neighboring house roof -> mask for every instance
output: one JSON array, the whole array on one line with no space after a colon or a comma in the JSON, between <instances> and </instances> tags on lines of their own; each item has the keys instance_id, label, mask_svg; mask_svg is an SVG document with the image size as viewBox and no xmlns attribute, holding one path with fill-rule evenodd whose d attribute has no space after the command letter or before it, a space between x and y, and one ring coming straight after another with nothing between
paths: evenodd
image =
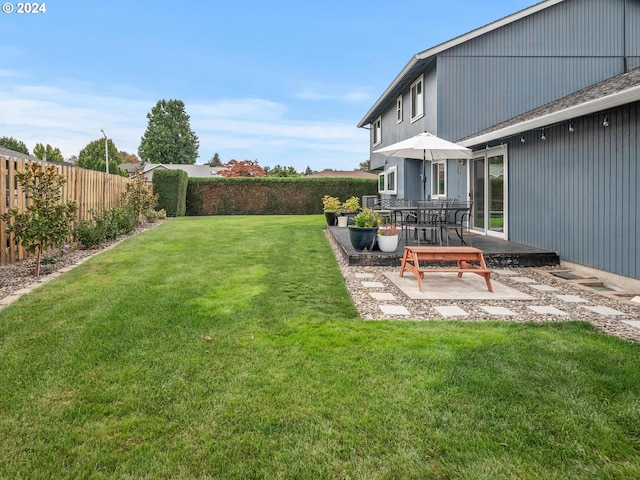
<instances>
[{"instance_id":1,"label":"neighboring house roof","mask_svg":"<svg viewBox=\"0 0 640 480\"><path fill-rule=\"evenodd\" d=\"M212 167L208 165L190 164L161 164L145 163L143 170L143 173L147 173L158 168L173 170L183 170L187 173L189 177L204 177L221 176L220 171L226 169L223 167Z\"/></svg>"},{"instance_id":2,"label":"neighboring house roof","mask_svg":"<svg viewBox=\"0 0 640 480\"><path fill-rule=\"evenodd\" d=\"M141 169L141 163L137 162L133 162L135 163L123 163L119 165L120 168L127 171L130 174L134 173L136 169Z\"/></svg>"},{"instance_id":3,"label":"neighboring house roof","mask_svg":"<svg viewBox=\"0 0 640 480\"><path fill-rule=\"evenodd\" d=\"M457 142L461 145L468 147L494 140L503 139L530 130L549 126L583 116L603 111L640 100L640 67L623 74L619 75L583 89L494 126Z\"/></svg>"},{"instance_id":4,"label":"neighboring house roof","mask_svg":"<svg viewBox=\"0 0 640 480\"><path fill-rule=\"evenodd\" d=\"M424 69L437 55L447 50L521 19L557 4L566 0L546 0L486 25L419 53L414 56L397 76L358 124L358 127L363 127L373 122L387 104L394 102L397 97Z\"/></svg>"},{"instance_id":5,"label":"neighboring house roof","mask_svg":"<svg viewBox=\"0 0 640 480\"><path fill-rule=\"evenodd\" d=\"M21 152L14 151L0 146L0 156L20 158L31 161L39 162L43 162L43 160L34 156L25 154ZM60 162L56 162L45 160L45 162L49 164L62 165L75 166L74 164L66 161Z\"/></svg>"},{"instance_id":6,"label":"neighboring house roof","mask_svg":"<svg viewBox=\"0 0 640 480\"><path fill-rule=\"evenodd\" d=\"M326 170L308 175L306 175L306 178L352 178L373 179L377 179L379 175L368 172L362 171L339 171L327 169Z\"/></svg>"}]
</instances>

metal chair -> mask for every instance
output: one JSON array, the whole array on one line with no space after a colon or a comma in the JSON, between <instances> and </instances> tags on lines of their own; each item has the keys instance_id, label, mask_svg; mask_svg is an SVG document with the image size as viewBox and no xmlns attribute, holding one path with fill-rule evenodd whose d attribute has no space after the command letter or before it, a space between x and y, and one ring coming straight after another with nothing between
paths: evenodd
<instances>
[{"instance_id":1,"label":"metal chair","mask_svg":"<svg viewBox=\"0 0 640 480\"><path fill-rule=\"evenodd\" d=\"M444 209L444 213L441 224L441 236L445 237L447 245L449 245L449 231L454 230L463 245L470 245L465 241L464 236L465 229L468 231L473 203L472 201L458 201L448 202Z\"/></svg>"},{"instance_id":2,"label":"metal chair","mask_svg":"<svg viewBox=\"0 0 640 480\"><path fill-rule=\"evenodd\" d=\"M414 214L410 215L407 221L408 229L414 230L414 237L419 246L421 237L427 238L427 232L430 232L430 240L431 244L437 243L442 246L442 233L441 226L445 203L441 201L428 201L423 202L419 202Z\"/></svg>"}]
</instances>

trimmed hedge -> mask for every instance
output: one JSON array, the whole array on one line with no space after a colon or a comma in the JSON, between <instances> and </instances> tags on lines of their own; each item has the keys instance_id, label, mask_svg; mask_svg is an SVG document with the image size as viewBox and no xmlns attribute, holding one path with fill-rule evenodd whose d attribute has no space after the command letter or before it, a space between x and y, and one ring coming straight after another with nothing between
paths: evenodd
<instances>
[{"instance_id":1,"label":"trimmed hedge","mask_svg":"<svg viewBox=\"0 0 640 480\"><path fill-rule=\"evenodd\" d=\"M164 209L167 215L172 217L185 216L186 210L186 198L189 179L187 173L182 170L155 169L153 173L152 180L154 187L154 193L158 194L158 209Z\"/></svg>"},{"instance_id":2,"label":"trimmed hedge","mask_svg":"<svg viewBox=\"0 0 640 480\"><path fill-rule=\"evenodd\" d=\"M187 216L210 215L300 215L323 213L322 200L323 195L336 196L343 201L352 196L360 198L364 195L377 195L377 180L340 178L299 178L259 177L257 178L190 178L188 183L186 205Z\"/></svg>"}]
</instances>

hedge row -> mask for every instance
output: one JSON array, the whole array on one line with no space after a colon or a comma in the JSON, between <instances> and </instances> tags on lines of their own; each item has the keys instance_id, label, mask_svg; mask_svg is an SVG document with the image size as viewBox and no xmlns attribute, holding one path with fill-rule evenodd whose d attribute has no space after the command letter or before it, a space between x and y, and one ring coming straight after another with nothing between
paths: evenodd
<instances>
[{"instance_id":1,"label":"hedge row","mask_svg":"<svg viewBox=\"0 0 640 480\"><path fill-rule=\"evenodd\" d=\"M360 198L365 195L377 195L377 181L365 179L331 178L293 178L261 177L259 178L189 178L186 200L186 215L192 216L205 215L273 215L282 214L301 215L322 213L322 196L327 195L336 196L343 201L352 196Z\"/></svg>"},{"instance_id":2,"label":"hedge row","mask_svg":"<svg viewBox=\"0 0 640 480\"><path fill-rule=\"evenodd\" d=\"M186 212L186 194L189 179L187 173L182 170L175 170L157 169L153 171L152 180L154 187L154 193L158 194L158 209L164 209L167 215L172 217L179 216L184 216Z\"/></svg>"}]
</instances>

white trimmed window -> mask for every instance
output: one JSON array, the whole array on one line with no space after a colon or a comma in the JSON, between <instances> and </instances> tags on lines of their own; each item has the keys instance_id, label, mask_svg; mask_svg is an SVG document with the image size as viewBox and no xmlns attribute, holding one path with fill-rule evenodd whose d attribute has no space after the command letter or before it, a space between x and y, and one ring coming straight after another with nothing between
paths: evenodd
<instances>
[{"instance_id":1,"label":"white trimmed window","mask_svg":"<svg viewBox=\"0 0 640 480\"><path fill-rule=\"evenodd\" d=\"M373 122L372 129L372 140L374 147L382 142L381 134L382 136L381 127L381 117L379 117Z\"/></svg>"},{"instance_id":2,"label":"white trimmed window","mask_svg":"<svg viewBox=\"0 0 640 480\"><path fill-rule=\"evenodd\" d=\"M397 167L393 166L383 172L379 174L379 179L378 189L379 193L386 194L397 194Z\"/></svg>"},{"instance_id":3,"label":"white trimmed window","mask_svg":"<svg viewBox=\"0 0 640 480\"><path fill-rule=\"evenodd\" d=\"M397 123L401 123L403 120L403 101L402 96L397 97L396 107L397 119Z\"/></svg>"},{"instance_id":4,"label":"white trimmed window","mask_svg":"<svg viewBox=\"0 0 640 480\"><path fill-rule=\"evenodd\" d=\"M424 116L424 105L423 82L423 76L421 76L411 85L410 92L410 99L411 103L410 107L411 115L411 122L413 122L420 118Z\"/></svg>"},{"instance_id":5,"label":"white trimmed window","mask_svg":"<svg viewBox=\"0 0 640 480\"><path fill-rule=\"evenodd\" d=\"M431 182L432 186L431 191L432 197L446 196L446 162L433 162L432 165L432 175Z\"/></svg>"}]
</instances>

